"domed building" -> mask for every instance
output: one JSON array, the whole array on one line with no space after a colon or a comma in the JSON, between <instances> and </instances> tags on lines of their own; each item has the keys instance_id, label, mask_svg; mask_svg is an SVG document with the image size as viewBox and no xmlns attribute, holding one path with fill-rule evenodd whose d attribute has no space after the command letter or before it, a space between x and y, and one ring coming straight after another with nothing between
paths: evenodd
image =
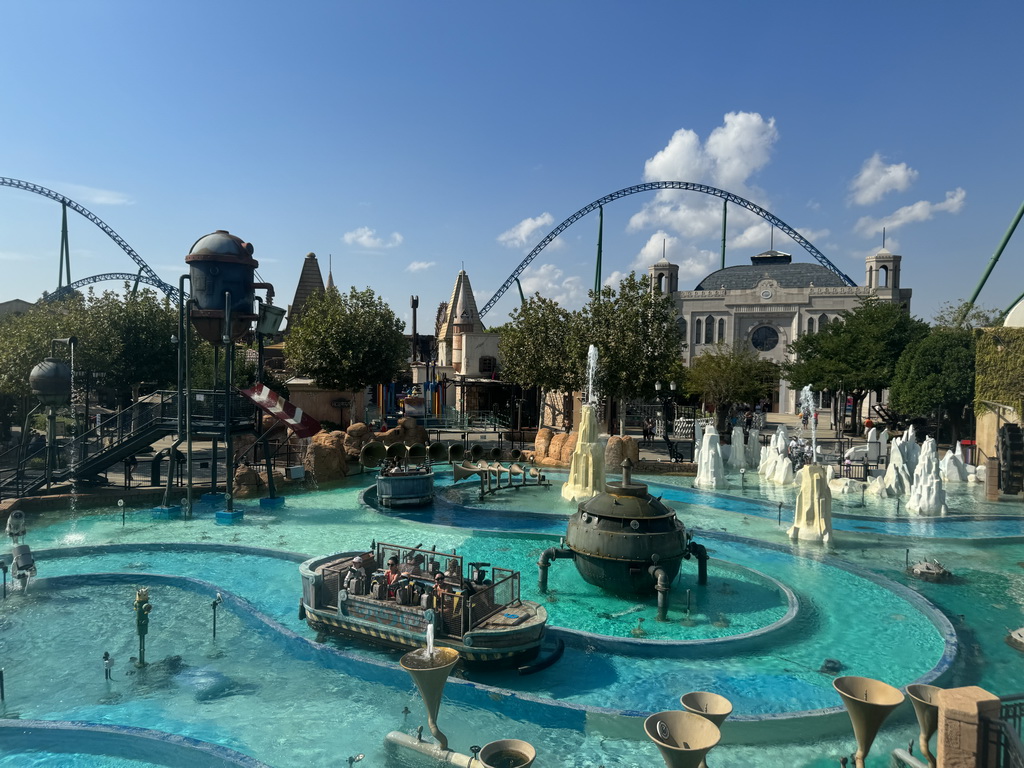
<instances>
[{"instance_id":1,"label":"domed building","mask_svg":"<svg viewBox=\"0 0 1024 768\"><path fill-rule=\"evenodd\" d=\"M900 286L900 257L883 248L866 259L865 285L849 286L839 272L817 263L794 262L791 255L774 249L752 256L749 264L721 268L703 278L693 290L678 290L678 267L664 259L648 268L652 290L668 291L674 296L679 325L687 344L682 354L688 366L694 358L721 342L746 344L762 357L781 363L788 359L787 346L804 334L816 332L837 317L841 311L855 309L863 298L873 295L883 301L900 303L909 309L912 290ZM797 396L783 379L772 395L772 410L795 412Z\"/></svg>"}]
</instances>

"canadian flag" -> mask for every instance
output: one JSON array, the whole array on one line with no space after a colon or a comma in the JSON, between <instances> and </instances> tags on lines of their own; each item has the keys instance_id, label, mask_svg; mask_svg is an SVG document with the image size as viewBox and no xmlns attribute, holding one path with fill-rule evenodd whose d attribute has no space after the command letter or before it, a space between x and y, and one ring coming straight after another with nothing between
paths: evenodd
<instances>
[{"instance_id":1,"label":"canadian flag","mask_svg":"<svg viewBox=\"0 0 1024 768\"><path fill-rule=\"evenodd\" d=\"M298 438L308 438L322 430L318 421L301 410L261 383L257 383L253 388L238 390L244 395L254 402L261 410L285 424Z\"/></svg>"}]
</instances>

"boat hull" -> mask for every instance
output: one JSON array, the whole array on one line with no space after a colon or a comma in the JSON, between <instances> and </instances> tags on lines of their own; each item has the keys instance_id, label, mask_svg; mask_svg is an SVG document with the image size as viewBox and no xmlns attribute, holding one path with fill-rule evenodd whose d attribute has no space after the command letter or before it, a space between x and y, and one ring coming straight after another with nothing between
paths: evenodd
<instances>
[{"instance_id":1,"label":"boat hull","mask_svg":"<svg viewBox=\"0 0 1024 768\"><path fill-rule=\"evenodd\" d=\"M351 608L347 614L328 609L316 609L303 604L302 611L308 624L313 630L382 647L406 651L424 647L426 643L426 625L432 617L428 612L411 608L407 611L418 613L420 617L404 615L403 607L381 602L376 618L365 618L354 614ZM544 625L532 623L517 631L482 630L468 633L462 638L435 637L435 645L455 649L466 664L498 667L515 666L525 663L536 657L541 647ZM357 598L350 598L350 604Z\"/></svg>"}]
</instances>

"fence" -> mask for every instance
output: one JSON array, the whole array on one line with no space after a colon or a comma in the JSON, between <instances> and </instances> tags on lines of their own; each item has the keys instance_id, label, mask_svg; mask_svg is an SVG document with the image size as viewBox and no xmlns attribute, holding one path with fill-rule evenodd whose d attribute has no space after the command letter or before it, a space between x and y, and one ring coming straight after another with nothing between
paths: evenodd
<instances>
[{"instance_id":1,"label":"fence","mask_svg":"<svg viewBox=\"0 0 1024 768\"><path fill-rule=\"evenodd\" d=\"M1024 768L1024 747L1021 736L1024 719L1024 694L1016 694L1008 697L1001 697L1000 717L992 719L983 717L980 719L981 731L981 751L978 764L987 768Z\"/></svg>"}]
</instances>

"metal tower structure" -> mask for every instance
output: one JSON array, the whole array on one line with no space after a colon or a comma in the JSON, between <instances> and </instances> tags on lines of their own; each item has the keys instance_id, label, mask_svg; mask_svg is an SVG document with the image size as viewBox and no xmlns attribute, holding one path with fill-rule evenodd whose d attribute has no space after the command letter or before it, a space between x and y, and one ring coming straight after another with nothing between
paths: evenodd
<instances>
[{"instance_id":1,"label":"metal tower structure","mask_svg":"<svg viewBox=\"0 0 1024 768\"><path fill-rule=\"evenodd\" d=\"M37 184L7 177L0 177L0 185L32 192L59 202L64 206L66 224L66 208L72 209L93 223L120 247L140 268L140 275L129 275L128 279L140 281L156 287L166 294L172 301L177 301L178 289L162 280L142 258L126 241L96 215L66 196ZM87 278L74 282L70 282L70 255L65 253L66 236L62 237L61 274L60 283L63 279L65 258L69 285L58 285L58 291L52 296L87 285L106 280L121 279L125 277L125 273L108 273Z\"/></svg>"},{"instance_id":2,"label":"metal tower structure","mask_svg":"<svg viewBox=\"0 0 1024 768\"><path fill-rule=\"evenodd\" d=\"M640 184L622 189L598 199L577 211L547 234L516 268L510 276L480 310L479 314L482 318L498 301L542 250L571 225L593 211L602 208L605 204L636 193L668 189L693 191L722 198L752 212L789 236L823 266L843 280L846 285L853 287L857 284L833 264L800 233L770 212L737 195L705 184L677 181L658 181Z\"/></svg>"}]
</instances>

